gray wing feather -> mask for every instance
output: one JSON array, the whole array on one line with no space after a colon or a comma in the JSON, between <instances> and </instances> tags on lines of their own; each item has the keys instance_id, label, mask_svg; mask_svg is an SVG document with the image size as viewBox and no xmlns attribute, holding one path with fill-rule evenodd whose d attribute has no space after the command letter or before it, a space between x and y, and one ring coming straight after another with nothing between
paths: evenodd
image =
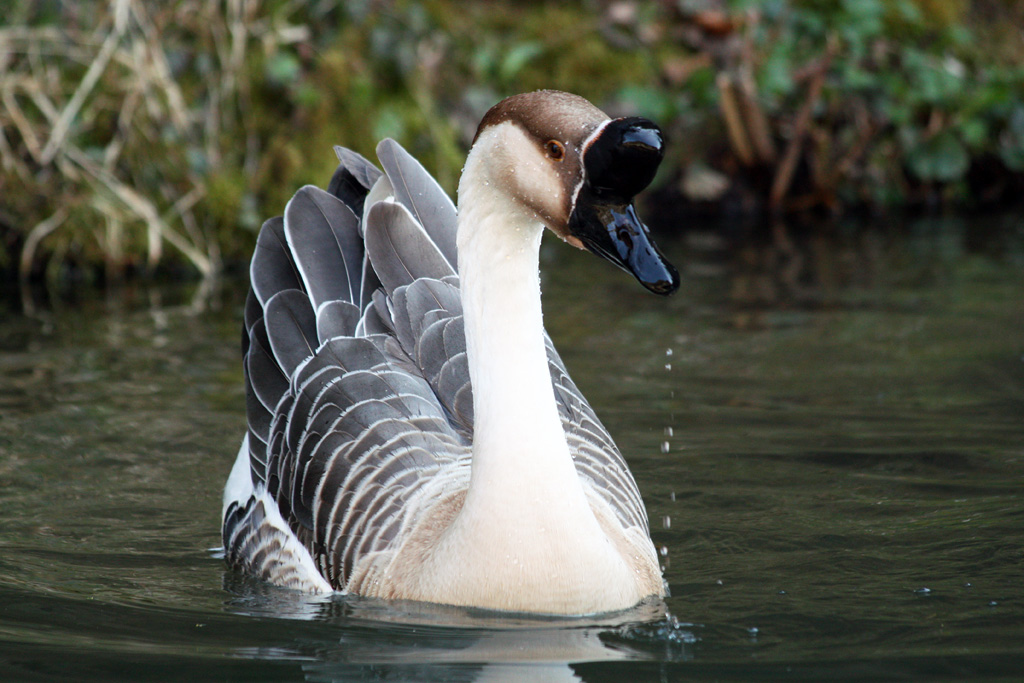
<instances>
[{"instance_id":1,"label":"gray wing feather","mask_svg":"<svg viewBox=\"0 0 1024 683\"><path fill-rule=\"evenodd\" d=\"M557 404L569 447L573 454L577 472L593 482L593 490L601 494L616 513L624 527L637 527L647 532L648 526L646 511L636 483L622 455L607 431L570 377L550 338L545 337L551 376Z\"/></svg>"},{"instance_id":2,"label":"gray wing feather","mask_svg":"<svg viewBox=\"0 0 1024 683\"><path fill-rule=\"evenodd\" d=\"M250 268L251 291L255 293L259 303L265 305L269 298L279 291L290 289L304 289L301 279L288 246L282 217L276 217L265 221L258 236Z\"/></svg>"},{"instance_id":3,"label":"gray wing feather","mask_svg":"<svg viewBox=\"0 0 1024 683\"><path fill-rule=\"evenodd\" d=\"M313 355L315 350L319 346L316 319L308 298L304 293L294 289L277 292L265 305L265 325L271 348L278 365L286 376L291 376L302 362Z\"/></svg>"},{"instance_id":4,"label":"gray wing feather","mask_svg":"<svg viewBox=\"0 0 1024 683\"><path fill-rule=\"evenodd\" d=\"M267 446L270 435L273 418L281 397L287 392L289 380L273 357L263 318L259 318L253 326L251 332L243 369L246 380L246 406L249 441L251 472L253 483L266 480Z\"/></svg>"},{"instance_id":5,"label":"gray wing feather","mask_svg":"<svg viewBox=\"0 0 1024 683\"><path fill-rule=\"evenodd\" d=\"M450 198L418 161L393 140L385 138L377 147L378 157L393 185L396 199L410 211L448 262L452 273L457 270L456 226L457 218L456 208Z\"/></svg>"},{"instance_id":6,"label":"gray wing feather","mask_svg":"<svg viewBox=\"0 0 1024 683\"><path fill-rule=\"evenodd\" d=\"M249 336L252 328L256 321L262 317L263 313L262 306L254 290L250 287L246 300L244 308L244 317L242 341L242 350L243 356L248 351Z\"/></svg>"},{"instance_id":7,"label":"gray wing feather","mask_svg":"<svg viewBox=\"0 0 1024 683\"><path fill-rule=\"evenodd\" d=\"M390 292L419 278L425 277L436 278L454 274L452 267L406 207L398 203L383 201L369 207L365 229L366 249L374 270L385 288Z\"/></svg>"},{"instance_id":8,"label":"gray wing feather","mask_svg":"<svg viewBox=\"0 0 1024 683\"><path fill-rule=\"evenodd\" d=\"M361 218L367 193L381 176L381 171L364 157L356 152L336 145L334 149L339 161L339 165L331 179L328 188L328 192L344 202L357 218Z\"/></svg>"},{"instance_id":9,"label":"gray wing feather","mask_svg":"<svg viewBox=\"0 0 1024 683\"><path fill-rule=\"evenodd\" d=\"M403 350L413 361L431 387L445 411L446 415L464 443L471 443L473 418L471 389L465 350L465 339L460 295L456 285L432 279L420 279L407 286L395 290L392 296L392 310L395 335Z\"/></svg>"},{"instance_id":10,"label":"gray wing feather","mask_svg":"<svg viewBox=\"0 0 1024 683\"><path fill-rule=\"evenodd\" d=\"M357 326L361 317L361 312L357 306L347 301L334 300L322 304L316 313L316 321L317 337L321 343L325 342L336 337L355 335Z\"/></svg>"},{"instance_id":11,"label":"gray wing feather","mask_svg":"<svg viewBox=\"0 0 1024 683\"><path fill-rule=\"evenodd\" d=\"M350 209L339 199L316 187L306 186L299 190L286 206L284 220L285 235L314 310L327 301L336 300L354 301L359 290L361 278L362 244L359 234L359 221Z\"/></svg>"},{"instance_id":12,"label":"gray wing feather","mask_svg":"<svg viewBox=\"0 0 1024 683\"><path fill-rule=\"evenodd\" d=\"M380 334L386 334L393 333L393 325L387 312L385 304L382 308L375 305L367 306L357 329L359 334L368 336ZM385 311L386 318L380 314L381 310ZM375 295L384 291L378 290Z\"/></svg>"},{"instance_id":13,"label":"gray wing feather","mask_svg":"<svg viewBox=\"0 0 1024 683\"><path fill-rule=\"evenodd\" d=\"M374 184L364 200L364 210L360 222L360 235L365 239L368 209L377 203L394 197L394 190L390 181L386 175L381 175ZM373 293L381 287L381 282L374 269L364 248L360 292L358 305L361 310L366 310L370 303Z\"/></svg>"}]
</instances>

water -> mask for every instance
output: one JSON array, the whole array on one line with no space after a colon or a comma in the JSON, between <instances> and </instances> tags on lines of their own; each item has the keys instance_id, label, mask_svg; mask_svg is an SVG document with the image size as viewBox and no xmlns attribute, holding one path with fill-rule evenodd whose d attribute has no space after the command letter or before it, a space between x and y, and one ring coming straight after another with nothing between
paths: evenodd
<instances>
[{"instance_id":1,"label":"water","mask_svg":"<svg viewBox=\"0 0 1024 683\"><path fill-rule=\"evenodd\" d=\"M340 599L311 599L253 583L228 572L210 549L219 545L220 492L240 438L244 415L238 352L242 283L228 282L207 295L190 286L132 288L39 306L28 318L3 308L0 326L0 669L9 680L528 680L532 681L1018 679L1024 665L1024 231L1011 217L992 241L978 241L979 225L947 220L911 226L901 238L859 233L798 241L792 249L763 247L728 256L706 239L668 247L684 271L683 290L671 300L654 297L597 259L549 244L542 255L548 328L577 381L627 454L644 495L672 597L621 616L586 621L503 618L484 612Z\"/></svg>"}]
</instances>

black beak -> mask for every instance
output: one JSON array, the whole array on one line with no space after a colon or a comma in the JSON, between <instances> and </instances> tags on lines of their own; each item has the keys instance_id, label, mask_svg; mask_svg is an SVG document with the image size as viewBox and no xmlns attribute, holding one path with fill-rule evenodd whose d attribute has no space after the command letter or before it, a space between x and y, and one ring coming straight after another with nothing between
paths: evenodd
<instances>
[{"instance_id":1,"label":"black beak","mask_svg":"<svg viewBox=\"0 0 1024 683\"><path fill-rule=\"evenodd\" d=\"M568 226L570 234L579 239L587 249L629 272L650 291L664 295L674 293L679 287L679 273L664 257L650 238L648 229L637 216L633 203L634 196L650 184L663 156L663 144L660 130L649 120L634 117L614 120L608 124L583 152L584 182L578 193Z\"/></svg>"}]
</instances>

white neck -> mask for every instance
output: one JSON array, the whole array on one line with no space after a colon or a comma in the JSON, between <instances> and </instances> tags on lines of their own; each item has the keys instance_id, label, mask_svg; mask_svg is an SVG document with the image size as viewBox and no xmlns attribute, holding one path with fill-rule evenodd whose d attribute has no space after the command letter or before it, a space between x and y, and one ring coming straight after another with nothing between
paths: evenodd
<instances>
[{"instance_id":1,"label":"white neck","mask_svg":"<svg viewBox=\"0 0 1024 683\"><path fill-rule=\"evenodd\" d=\"M583 490L573 465L555 403L544 340L539 273L539 248L544 228L538 219L516 204L492 182L474 182L473 171L479 165L467 165L460 191L460 208L458 233L459 265L469 370L474 392L474 434L471 482L465 505L476 514L486 507L506 515L512 512L542 511L550 518L552 505L565 504L589 515Z\"/></svg>"}]
</instances>

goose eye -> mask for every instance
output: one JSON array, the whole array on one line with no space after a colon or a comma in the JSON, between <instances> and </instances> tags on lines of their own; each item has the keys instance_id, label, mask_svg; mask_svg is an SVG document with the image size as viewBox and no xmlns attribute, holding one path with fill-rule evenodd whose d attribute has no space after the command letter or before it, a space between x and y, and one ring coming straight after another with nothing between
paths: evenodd
<instances>
[{"instance_id":1,"label":"goose eye","mask_svg":"<svg viewBox=\"0 0 1024 683\"><path fill-rule=\"evenodd\" d=\"M557 161L563 160L565 153L564 146L559 142L555 140L549 140L545 145L545 150L549 157Z\"/></svg>"}]
</instances>

